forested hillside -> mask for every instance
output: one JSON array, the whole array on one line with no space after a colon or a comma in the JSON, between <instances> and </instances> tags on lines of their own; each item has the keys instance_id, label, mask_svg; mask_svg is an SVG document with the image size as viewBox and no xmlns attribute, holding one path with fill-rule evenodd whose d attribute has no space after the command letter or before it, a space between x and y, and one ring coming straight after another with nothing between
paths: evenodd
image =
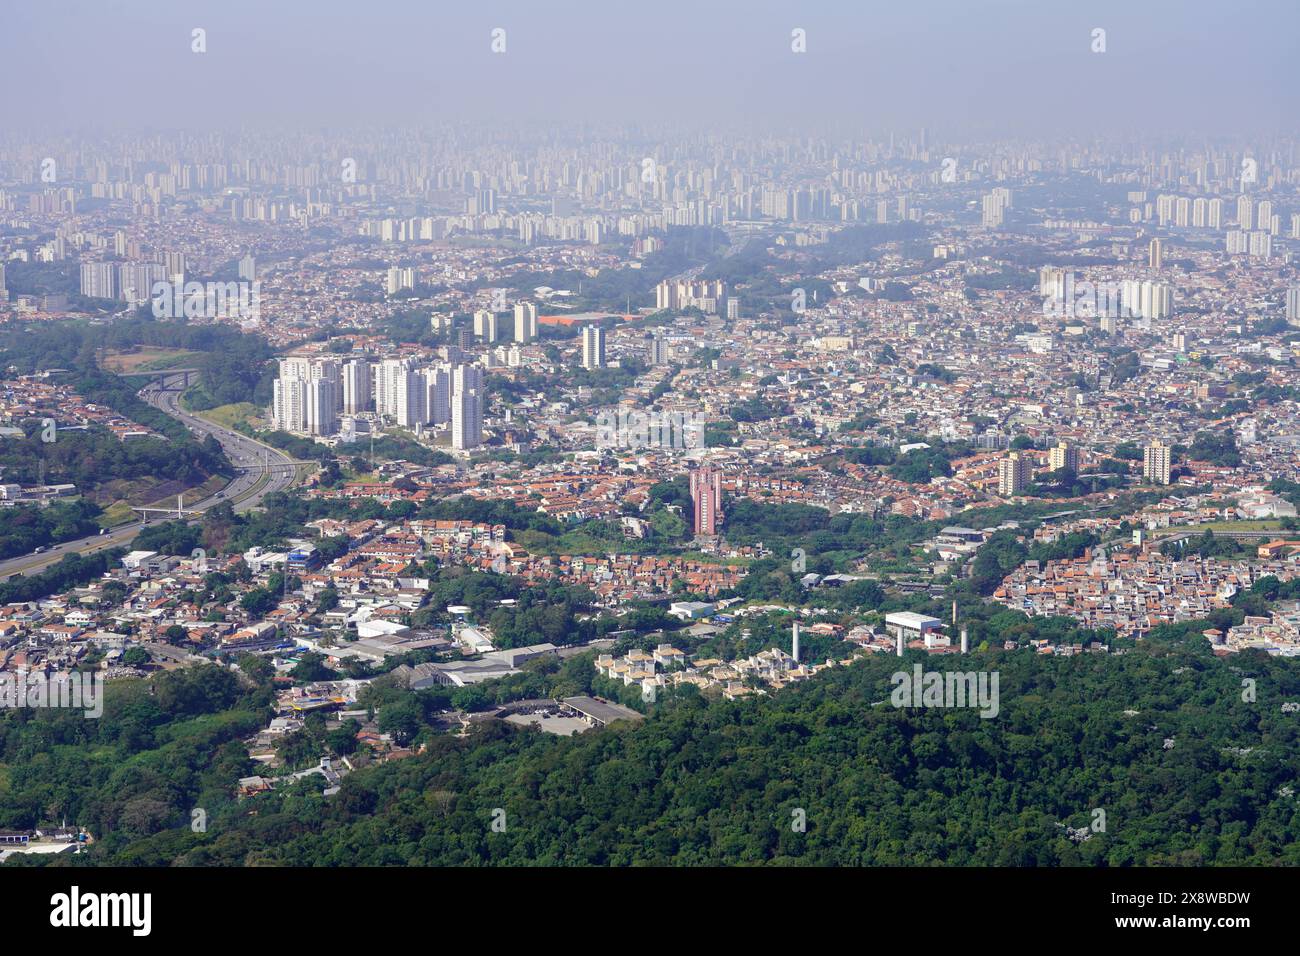
<instances>
[{"instance_id":1,"label":"forested hillside","mask_svg":"<svg viewBox=\"0 0 1300 956\"><path fill-rule=\"evenodd\" d=\"M48 775L63 807L79 807L108 831L81 863L290 864L827 864L1076 865L1300 863L1298 716L1281 705L1300 698L1300 675L1294 662L1248 653L1222 662L1187 627L1165 631L1127 654L1053 657L1021 651L922 661L926 669L992 669L1000 675L1000 714L985 720L973 709L897 709L888 702L896 658L867 659L774 695L727 702L688 697L659 703L648 720L563 739L490 721L464 739L419 729L427 753L345 776L339 794L324 798L314 782L235 804L228 791L244 768L223 731L248 705L221 715L156 727L133 716L131 734L115 729L124 717L112 703L97 736L114 748L106 758L64 755L61 745L42 758L29 741L49 718L5 717L5 763L25 752L24 770L0 794L0 825L17 825L21 794L43 792L37 781ZM425 721L446 693L389 691L385 700ZM209 832L190 833L185 811L206 789ZM134 805L133 799L169 803L170 814ZM1256 699L1242 699L1244 678L1256 681ZM496 809L504 810L505 832L491 829ZM793 826L803 810L806 833Z\"/></svg>"}]
</instances>

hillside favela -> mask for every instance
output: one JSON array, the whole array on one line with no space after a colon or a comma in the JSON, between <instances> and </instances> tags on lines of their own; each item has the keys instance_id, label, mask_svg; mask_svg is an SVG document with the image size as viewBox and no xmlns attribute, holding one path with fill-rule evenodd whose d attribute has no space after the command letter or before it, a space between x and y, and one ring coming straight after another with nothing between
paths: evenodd
<instances>
[{"instance_id":1,"label":"hillside favela","mask_svg":"<svg viewBox=\"0 0 1300 956\"><path fill-rule=\"evenodd\" d=\"M1208 3L1072 13L992 3L986 20L944 3L954 17L923 41L908 12L673 4L641 37L632 14L602 47L590 12L457 10L434 49L449 58L422 81L403 33L424 22L418 6L394 3L384 24L311 23L282 61L264 36L308 14L198 5L196 12L132 2L122 23L95 4L58 28L86 65L0 122L0 868L418 866L1242 867L1300 864L1300 136L1294 126L1294 12L1277 5L1277 35L1207 36L1218 28ZM695 17L735 25L712 64L658 46ZM1158 67L1168 45L1215 46L1209 76L1186 79ZM18 12L2 50L35 43L55 12ZM898 93L861 56L892 29ZM968 14L982 50L957 51Z\"/></svg>"}]
</instances>

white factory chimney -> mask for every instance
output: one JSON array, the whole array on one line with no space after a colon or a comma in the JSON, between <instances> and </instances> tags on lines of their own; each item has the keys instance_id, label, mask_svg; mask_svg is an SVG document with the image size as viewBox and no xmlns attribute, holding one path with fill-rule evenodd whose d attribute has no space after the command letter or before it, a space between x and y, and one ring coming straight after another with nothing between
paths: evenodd
<instances>
[{"instance_id":1,"label":"white factory chimney","mask_svg":"<svg viewBox=\"0 0 1300 956\"><path fill-rule=\"evenodd\" d=\"M967 629L963 627L960 633L960 639L961 653L965 654L969 652L968 637Z\"/></svg>"},{"instance_id":2,"label":"white factory chimney","mask_svg":"<svg viewBox=\"0 0 1300 956\"><path fill-rule=\"evenodd\" d=\"M901 627L898 631L896 639L896 653L898 657L902 657L904 653L904 639Z\"/></svg>"},{"instance_id":3,"label":"white factory chimney","mask_svg":"<svg viewBox=\"0 0 1300 956\"><path fill-rule=\"evenodd\" d=\"M800 628L799 623L796 619L793 624L792 649L792 658L797 665L799 661L799 642Z\"/></svg>"}]
</instances>

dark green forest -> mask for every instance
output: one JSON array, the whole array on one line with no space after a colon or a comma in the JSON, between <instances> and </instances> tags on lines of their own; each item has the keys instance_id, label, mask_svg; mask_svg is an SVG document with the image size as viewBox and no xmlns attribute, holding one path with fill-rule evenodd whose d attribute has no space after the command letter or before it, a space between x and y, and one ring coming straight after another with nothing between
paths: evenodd
<instances>
[{"instance_id":1,"label":"dark green forest","mask_svg":"<svg viewBox=\"0 0 1300 956\"><path fill-rule=\"evenodd\" d=\"M686 695L652 705L649 720L561 738L489 720L464 739L433 732L428 717L448 693L389 690L380 696L379 718L427 752L345 776L340 793L324 798L317 783L304 783L238 803L232 796L234 781L251 770L235 740L267 717L268 684L242 685L229 673L208 667L112 688L104 719L20 711L0 718L8 785L0 794L0 826L17 828L65 812L100 838L90 852L49 865L140 864L152 865L761 864L1100 866L1300 863L1297 720L1280 705L1300 695L1295 663L1248 652L1220 662L1189 627L1165 629L1127 654L1050 658L1026 652L977 654L924 667L990 669L1000 673L1000 714L985 720L973 709L898 709L889 704L890 674L912 660L866 659L770 697L727 702ZM191 832L188 813L201 805L208 815L207 833ZM565 693L575 689L575 661L553 676ZM490 827L497 808L505 812L504 833ZM1244 678L1257 682L1257 698L1242 694ZM1090 833L1083 842L1070 839L1063 826ZM805 833L793 825L803 810Z\"/></svg>"}]
</instances>

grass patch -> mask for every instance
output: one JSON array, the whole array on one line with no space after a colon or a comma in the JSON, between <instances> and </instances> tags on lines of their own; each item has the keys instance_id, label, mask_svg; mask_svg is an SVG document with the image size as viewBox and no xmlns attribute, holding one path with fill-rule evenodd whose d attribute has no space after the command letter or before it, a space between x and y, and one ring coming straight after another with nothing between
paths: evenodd
<instances>
[{"instance_id":1,"label":"grass patch","mask_svg":"<svg viewBox=\"0 0 1300 956\"><path fill-rule=\"evenodd\" d=\"M97 520L101 528L109 528L130 522L135 518L134 513L127 502L119 500L114 502L106 508Z\"/></svg>"},{"instance_id":2,"label":"grass patch","mask_svg":"<svg viewBox=\"0 0 1300 956\"><path fill-rule=\"evenodd\" d=\"M247 424L261 416L264 410L249 402L241 402L217 407L197 413L201 417L225 428L234 430L239 423Z\"/></svg>"},{"instance_id":3,"label":"grass patch","mask_svg":"<svg viewBox=\"0 0 1300 956\"><path fill-rule=\"evenodd\" d=\"M142 346L128 351L110 352L105 356L102 364L105 369L121 374L127 374L134 372L155 371L179 367L193 367L194 358L202 353L189 350Z\"/></svg>"}]
</instances>

